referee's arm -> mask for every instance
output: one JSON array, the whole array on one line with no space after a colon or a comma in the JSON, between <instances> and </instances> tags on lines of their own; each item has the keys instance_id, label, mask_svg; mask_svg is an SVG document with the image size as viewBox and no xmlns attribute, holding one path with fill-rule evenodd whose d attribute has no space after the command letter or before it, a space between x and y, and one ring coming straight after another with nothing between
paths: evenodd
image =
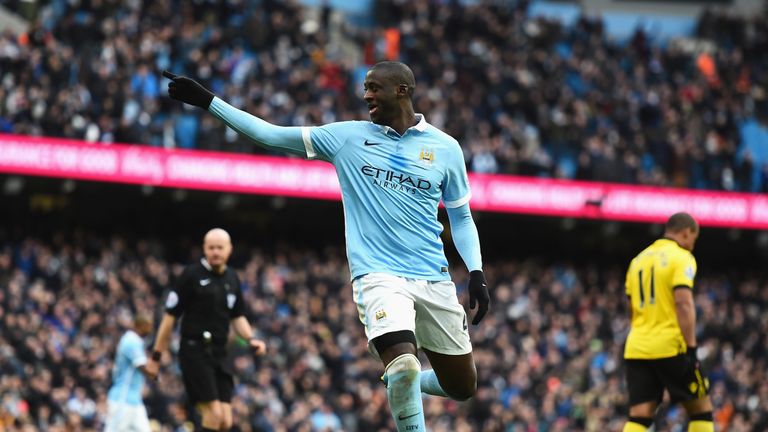
<instances>
[{"instance_id":1,"label":"referee's arm","mask_svg":"<svg viewBox=\"0 0 768 432\"><path fill-rule=\"evenodd\" d=\"M249 342L249 345L253 348L256 355L260 355L266 353L266 344L262 341L257 339L253 334L252 328L246 317L241 315L231 320L231 324L236 334Z\"/></svg>"},{"instance_id":2,"label":"referee's arm","mask_svg":"<svg viewBox=\"0 0 768 432\"><path fill-rule=\"evenodd\" d=\"M163 317L160 324L152 353L145 366L142 372L150 378L155 379L159 372L160 362L163 352L168 349L172 332L176 321L176 317L166 312Z\"/></svg>"},{"instance_id":3,"label":"referee's arm","mask_svg":"<svg viewBox=\"0 0 768 432\"><path fill-rule=\"evenodd\" d=\"M159 327L153 351L153 360L156 355L155 353L159 352L161 354L168 349L172 332L177 318L169 313L165 313Z\"/></svg>"}]
</instances>

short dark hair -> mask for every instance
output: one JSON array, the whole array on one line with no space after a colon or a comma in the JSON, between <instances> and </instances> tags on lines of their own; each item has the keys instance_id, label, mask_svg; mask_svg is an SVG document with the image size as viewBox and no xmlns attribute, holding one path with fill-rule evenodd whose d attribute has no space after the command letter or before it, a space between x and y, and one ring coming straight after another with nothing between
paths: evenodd
<instances>
[{"instance_id":1,"label":"short dark hair","mask_svg":"<svg viewBox=\"0 0 768 432\"><path fill-rule=\"evenodd\" d=\"M415 78L412 70L405 64L401 62L391 61L383 61L375 64L371 69L384 72L384 77L394 85L406 84L408 88L408 95L412 97L415 87Z\"/></svg>"},{"instance_id":2,"label":"short dark hair","mask_svg":"<svg viewBox=\"0 0 768 432\"><path fill-rule=\"evenodd\" d=\"M679 212L672 215L668 220L666 224L665 229L670 232L679 232L686 229L690 229L695 232L697 232L699 228L698 224L694 218L689 214L685 212Z\"/></svg>"},{"instance_id":3,"label":"short dark hair","mask_svg":"<svg viewBox=\"0 0 768 432\"><path fill-rule=\"evenodd\" d=\"M151 325L153 324L153 320L152 316L146 313L141 312L134 315L134 325L136 326L146 324Z\"/></svg>"}]
</instances>

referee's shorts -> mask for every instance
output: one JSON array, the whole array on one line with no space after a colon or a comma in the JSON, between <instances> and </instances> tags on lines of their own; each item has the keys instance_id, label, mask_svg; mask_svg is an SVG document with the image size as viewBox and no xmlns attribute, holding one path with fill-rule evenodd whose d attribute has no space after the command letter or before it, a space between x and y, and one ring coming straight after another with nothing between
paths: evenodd
<instances>
[{"instance_id":1,"label":"referee's shorts","mask_svg":"<svg viewBox=\"0 0 768 432\"><path fill-rule=\"evenodd\" d=\"M684 353L674 357L655 359L625 359L626 375L629 393L629 402L631 406L650 401L661 402L665 388L669 392L672 403L685 402L705 397L709 391L709 382L700 369L692 366Z\"/></svg>"},{"instance_id":2,"label":"referee's shorts","mask_svg":"<svg viewBox=\"0 0 768 432\"><path fill-rule=\"evenodd\" d=\"M204 346L202 341L190 339L182 339L179 354L179 362L185 387L188 397L193 404L215 401L231 402L234 386L233 376L225 366L226 360L226 349L222 346L216 346L208 347Z\"/></svg>"}]
</instances>

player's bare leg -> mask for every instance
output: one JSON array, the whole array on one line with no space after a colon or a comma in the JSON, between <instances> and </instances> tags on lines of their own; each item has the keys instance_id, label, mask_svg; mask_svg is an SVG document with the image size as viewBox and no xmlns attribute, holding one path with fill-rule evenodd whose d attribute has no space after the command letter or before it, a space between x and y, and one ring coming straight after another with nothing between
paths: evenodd
<instances>
[{"instance_id":1,"label":"player's bare leg","mask_svg":"<svg viewBox=\"0 0 768 432\"><path fill-rule=\"evenodd\" d=\"M688 432L714 432L713 414L713 407L709 396L682 403L689 417Z\"/></svg>"},{"instance_id":2,"label":"player's bare leg","mask_svg":"<svg viewBox=\"0 0 768 432\"><path fill-rule=\"evenodd\" d=\"M393 418L396 424L398 432L415 431L426 431L419 377L421 366L416 354L417 350L415 344L408 342L397 342L385 348L378 349L379 355L385 367L385 380L387 384L387 394Z\"/></svg>"},{"instance_id":3,"label":"player's bare leg","mask_svg":"<svg viewBox=\"0 0 768 432\"><path fill-rule=\"evenodd\" d=\"M456 400L463 401L473 397L477 388L477 374L472 352L462 355L449 355L432 352L427 350L423 350L427 356L442 389L448 397ZM426 393L435 394L431 392Z\"/></svg>"},{"instance_id":4,"label":"player's bare leg","mask_svg":"<svg viewBox=\"0 0 768 432\"><path fill-rule=\"evenodd\" d=\"M222 412L222 418L220 427L220 431L230 431L233 426L233 416L232 407L231 403L221 402Z\"/></svg>"},{"instance_id":5,"label":"player's bare leg","mask_svg":"<svg viewBox=\"0 0 768 432\"><path fill-rule=\"evenodd\" d=\"M201 416L201 425L204 431L219 431L221 428L222 422L224 418L222 405L219 400L196 404Z\"/></svg>"}]
</instances>

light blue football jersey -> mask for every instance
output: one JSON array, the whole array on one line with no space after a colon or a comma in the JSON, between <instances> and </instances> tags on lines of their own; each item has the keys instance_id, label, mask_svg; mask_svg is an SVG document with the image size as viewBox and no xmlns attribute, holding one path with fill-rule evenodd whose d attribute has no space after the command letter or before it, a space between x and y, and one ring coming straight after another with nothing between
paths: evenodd
<instances>
[{"instance_id":1,"label":"light blue football jersey","mask_svg":"<svg viewBox=\"0 0 768 432\"><path fill-rule=\"evenodd\" d=\"M369 121L345 121L304 129L303 137L307 157L329 161L335 166L341 187L345 219L347 253L352 279L375 271L406 277L433 281L449 280L448 265L440 236L443 227L436 217L440 200L449 208L462 206L470 200L470 189L461 147L455 139L426 122L424 115L418 114L418 124L410 128L401 136L390 127L375 124Z\"/></svg>"},{"instance_id":2,"label":"light blue football jersey","mask_svg":"<svg viewBox=\"0 0 768 432\"><path fill-rule=\"evenodd\" d=\"M136 332L128 330L121 338L118 344L115 361L113 369L113 383L108 393L108 401L118 402L130 405L140 405L143 403L141 395L145 379L138 367L147 363L143 340Z\"/></svg>"}]
</instances>

